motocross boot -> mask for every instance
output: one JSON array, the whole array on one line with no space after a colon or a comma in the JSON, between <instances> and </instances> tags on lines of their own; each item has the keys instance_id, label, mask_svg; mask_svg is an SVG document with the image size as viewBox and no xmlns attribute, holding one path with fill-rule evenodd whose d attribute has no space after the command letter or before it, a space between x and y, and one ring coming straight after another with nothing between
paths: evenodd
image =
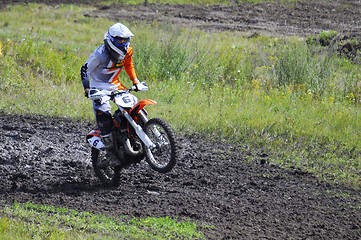
<instances>
[{"instance_id":1,"label":"motocross boot","mask_svg":"<svg viewBox=\"0 0 361 240\"><path fill-rule=\"evenodd\" d=\"M105 154L105 159L98 164L98 165L100 168L104 168L108 167L106 166L115 167L120 165L120 162L114 152L112 136L111 134L106 134L108 135L102 135L101 138L103 143L105 147L106 155Z\"/></svg>"}]
</instances>

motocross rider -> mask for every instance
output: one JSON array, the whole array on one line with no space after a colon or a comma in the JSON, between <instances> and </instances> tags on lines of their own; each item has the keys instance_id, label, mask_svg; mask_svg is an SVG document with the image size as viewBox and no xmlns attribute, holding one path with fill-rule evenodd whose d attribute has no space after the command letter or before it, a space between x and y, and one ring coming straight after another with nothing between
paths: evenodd
<instances>
[{"instance_id":1,"label":"motocross rider","mask_svg":"<svg viewBox=\"0 0 361 240\"><path fill-rule=\"evenodd\" d=\"M88 97L89 89L94 88L101 90L121 90L126 88L120 81L118 77L123 67L133 83L136 87L136 91L146 91L148 88L144 82L141 83L138 79L136 75L132 58L133 48L129 44L132 36L134 36L130 30L124 25L120 23L116 23L110 27L108 31L104 36L104 44L97 48L89 57L81 68L81 77L86 96ZM111 131L113 122L111 114L110 97L105 96L98 100L93 101L93 105L96 121L100 130L102 141L104 144L107 151L112 148L112 140Z\"/></svg>"}]
</instances>

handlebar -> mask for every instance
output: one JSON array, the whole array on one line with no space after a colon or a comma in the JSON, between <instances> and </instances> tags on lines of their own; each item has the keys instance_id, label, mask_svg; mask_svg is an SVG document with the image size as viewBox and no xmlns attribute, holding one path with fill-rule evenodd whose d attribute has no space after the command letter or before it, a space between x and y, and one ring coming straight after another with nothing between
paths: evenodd
<instances>
[{"instance_id":1,"label":"handlebar","mask_svg":"<svg viewBox=\"0 0 361 240\"><path fill-rule=\"evenodd\" d=\"M119 94L128 93L132 91L136 91L137 89L137 87L133 85L133 86L126 90L122 89L123 90L108 90L102 89L104 90L94 89L96 88L89 89L88 96L90 99L94 100L98 100L105 96L108 96L113 97Z\"/></svg>"},{"instance_id":2,"label":"handlebar","mask_svg":"<svg viewBox=\"0 0 361 240\"><path fill-rule=\"evenodd\" d=\"M149 88L145 82L141 82L136 85L131 86L129 89L125 90L124 89L120 90L104 90L94 89L89 89L88 96L90 98L93 100L98 100L102 98L103 96L107 96L114 97L114 96L119 94L128 93L131 91L138 91L143 92L148 91Z\"/></svg>"}]
</instances>

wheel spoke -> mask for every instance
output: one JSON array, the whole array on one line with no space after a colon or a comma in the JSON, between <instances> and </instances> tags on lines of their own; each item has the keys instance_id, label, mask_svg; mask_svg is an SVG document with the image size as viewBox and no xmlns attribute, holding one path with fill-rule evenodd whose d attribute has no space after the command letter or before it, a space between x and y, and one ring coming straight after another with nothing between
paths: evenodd
<instances>
[{"instance_id":1,"label":"wheel spoke","mask_svg":"<svg viewBox=\"0 0 361 240\"><path fill-rule=\"evenodd\" d=\"M146 157L147 155L147 161L151 166L154 169L160 172L165 172L170 171L173 167L176 161L176 155L175 151L176 151L174 140L174 134L168 123L163 120L158 118L155 118L148 121L144 129L146 133L150 139L157 147L150 149L145 146Z\"/></svg>"}]
</instances>

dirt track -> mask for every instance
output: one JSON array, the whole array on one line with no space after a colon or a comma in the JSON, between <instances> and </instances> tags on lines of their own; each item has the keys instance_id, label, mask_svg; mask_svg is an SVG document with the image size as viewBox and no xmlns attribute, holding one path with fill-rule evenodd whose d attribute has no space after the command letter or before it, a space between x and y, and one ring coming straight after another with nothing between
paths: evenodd
<instances>
[{"instance_id":1,"label":"dirt track","mask_svg":"<svg viewBox=\"0 0 361 240\"><path fill-rule=\"evenodd\" d=\"M338 1L318 0L304 2L286 3L243 4L227 6L206 6L184 5L160 5L150 4L147 6L138 5L138 7L118 5L110 7L100 7L94 13L90 13L90 16L97 17L106 17L117 21L121 20L132 21L162 22L180 25L187 27L192 26L209 31L221 31L225 30L238 31L244 31L251 35L258 34L265 34L275 36L294 35L309 36L313 34L317 34L324 30L336 30L343 35L354 37L361 37L361 1Z\"/></svg>"},{"instance_id":2,"label":"dirt track","mask_svg":"<svg viewBox=\"0 0 361 240\"><path fill-rule=\"evenodd\" d=\"M104 189L94 175L90 163L90 148L85 142L84 137L92 126L88 124L80 124L64 119L56 119L40 116L19 116L0 113L0 186L1 204L30 201L35 203L69 207L74 209L117 216L158 217L168 216L182 220L198 221L198 224L214 225L216 227L204 229L208 239L361 239L361 204L360 191L342 188L320 182L310 175L296 169L290 170L281 169L267 162L267 154L257 149L250 149L246 146L231 146L225 143L208 142L194 136L179 136L182 158L172 173L164 175L154 172L144 163L123 171L121 185L117 188ZM133 7L134 12L129 15L130 7L118 6L111 8L100 6L88 16L108 16L121 20L126 16L135 16L144 21L157 20L179 24L193 24L203 29L212 30L232 29L237 30L248 30L259 33L286 34L308 34L329 28L348 31L350 35L358 36L360 24L360 1L343 1L354 7L343 8L339 1L320 1L309 3L292 3L288 8L270 4L211 7L155 5ZM0 7L8 1L1 0ZM96 2L89 0L81 3L91 3ZM290 23L283 27L282 22ZM309 23L313 19L315 26Z\"/></svg>"},{"instance_id":3,"label":"dirt track","mask_svg":"<svg viewBox=\"0 0 361 240\"><path fill-rule=\"evenodd\" d=\"M104 189L94 175L90 163L90 147L85 143L84 136L92 126L79 124L63 119L54 119L32 116L18 116L1 114L0 139L0 175L0 192L3 203L12 204L14 200L21 202L30 201L34 203L68 207L74 209L117 216L156 217L168 216L182 220L198 221L199 224L214 225L214 229L205 229L208 239L220 239L227 237L238 239L359 239L361 235L360 195L357 191L342 189L318 182L315 178L296 169L289 171L268 164L263 155L241 146L233 146L223 143L211 143L192 136L179 136L182 159L172 173L164 175L156 173L143 162L138 166L124 170L120 187ZM245 163L246 156L252 159L252 163Z\"/></svg>"},{"instance_id":4,"label":"dirt track","mask_svg":"<svg viewBox=\"0 0 361 240\"><path fill-rule=\"evenodd\" d=\"M209 31L221 31L225 30L240 31L245 31L250 34L285 35L297 35L308 36L312 34L317 34L324 30L336 30L343 35L354 37L361 39L361 0L310 0L287 3L270 3L254 4L244 3L236 5L209 6L154 4L142 5L119 5L107 6L98 4L99 1L91 0L0 0L0 7L3 7L10 3L13 4L24 2L35 2L56 5L62 3L83 4L92 4L96 6L98 10L85 14L90 17L101 17L113 19L115 21L130 21L160 22L176 24L188 27L192 26Z\"/></svg>"}]
</instances>

